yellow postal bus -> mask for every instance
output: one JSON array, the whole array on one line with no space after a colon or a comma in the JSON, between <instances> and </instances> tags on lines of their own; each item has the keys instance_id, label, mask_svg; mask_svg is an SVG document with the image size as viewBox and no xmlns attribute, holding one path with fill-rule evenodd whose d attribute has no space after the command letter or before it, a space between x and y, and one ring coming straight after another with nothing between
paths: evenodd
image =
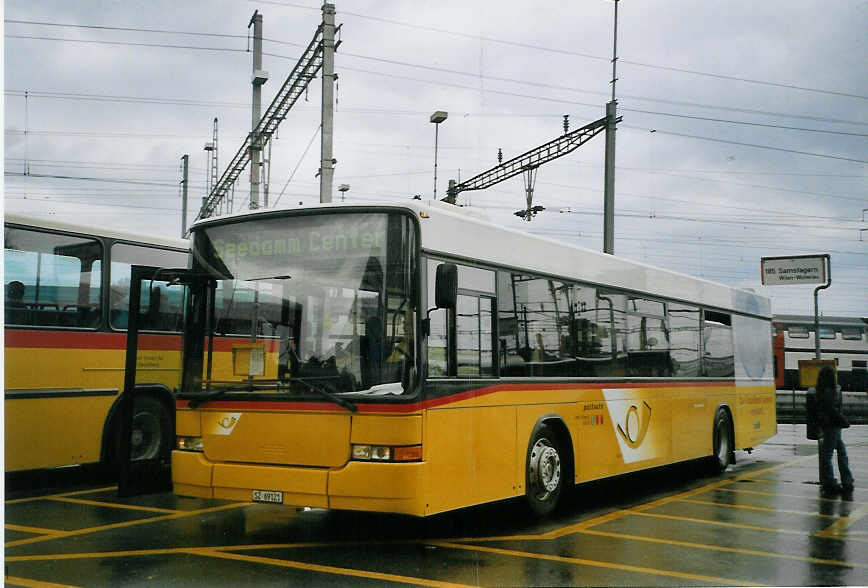
<instances>
[{"instance_id":1,"label":"yellow postal bus","mask_svg":"<svg viewBox=\"0 0 868 588\"><path fill-rule=\"evenodd\" d=\"M116 461L119 425L117 417L118 400L123 387L126 332L129 315L130 266L186 266L189 248L186 240L149 237L7 213L4 228L4 305L5 339L4 358L5 468L7 472ZM132 459L169 458L171 448L174 401L170 384L179 378L181 343L182 292L170 291L164 283L156 282L140 302L142 331L139 372L146 393L135 400L132 439Z\"/></svg>"},{"instance_id":2,"label":"yellow postal bus","mask_svg":"<svg viewBox=\"0 0 868 588\"><path fill-rule=\"evenodd\" d=\"M413 202L399 205L322 205L306 209L259 211L200 221L192 227L190 290L182 374L176 396L177 447L172 456L174 490L181 495L328 508L392 512L421 516L522 495L539 515L552 511L568 485L702 457L717 470L725 469L739 449L750 448L776 434L769 300L745 291L496 226L457 207L436 203Z\"/></svg>"}]
</instances>

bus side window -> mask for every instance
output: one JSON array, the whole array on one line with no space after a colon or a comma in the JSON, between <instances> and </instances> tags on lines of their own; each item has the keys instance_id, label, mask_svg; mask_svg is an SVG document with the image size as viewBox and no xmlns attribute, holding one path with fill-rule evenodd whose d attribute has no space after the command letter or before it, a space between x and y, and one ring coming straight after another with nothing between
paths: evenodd
<instances>
[{"instance_id":1,"label":"bus side window","mask_svg":"<svg viewBox=\"0 0 868 588\"><path fill-rule=\"evenodd\" d=\"M186 253L149 247L119 243L115 243L111 248L109 322L112 328L122 330L127 329L129 318L129 304L131 265L155 266L165 268L186 267ZM158 280L148 281L142 289L140 308L139 328L147 331L178 332L182 324L183 302L184 290L179 287L170 287L167 282Z\"/></svg>"},{"instance_id":2,"label":"bus side window","mask_svg":"<svg viewBox=\"0 0 868 588\"><path fill-rule=\"evenodd\" d=\"M430 321L430 331L427 339L428 369L428 377L448 377L448 327L447 323L448 317L448 311L444 309L436 309L427 314ZM427 305L429 309L434 308L435 300L436 268L441 262L429 259L427 263Z\"/></svg>"},{"instance_id":3,"label":"bus side window","mask_svg":"<svg viewBox=\"0 0 868 588\"><path fill-rule=\"evenodd\" d=\"M641 298L629 297L627 308L627 335L628 375L635 377L664 377L671 376L671 368L669 344L669 334L665 321L665 310L662 302Z\"/></svg>"},{"instance_id":4,"label":"bus side window","mask_svg":"<svg viewBox=\"0 0 868 588\"><path fill-rule=\"evenodd\" d=\"M458 265L458 294L457 306L454 312L443 309L432 310L428 315L430 319L430 330L427 341L428 361L428 377L491 377L495 376L494 363L494 312L495 272L473 267ZM428 307L433 309L435 296L436 270L441 261L429 259L427 268L428 284ZM450 365L451 354L454 365Z\"/></svg>"},{"instance_id":5,"label":"bus side window","mask_svg":"<svg viewBox=\"0 0 868 588\"><path fill-rule=\"evenodd\" d=\"M734 352L731 316L727 313L705 310L703 314L702 338L703 342L702 375L708 377L728 377L734 375Z\"/></svg>"},{"instance_id":6,"label":"bus side window","mask_svg":"<svg viewBox=\"0 0 868 588\"><path fill-rule=\"evenodd\" d=\"M671 303L668 307L668 312L670 335L670 355L672 366L672 375L676 377L695 377L701 375L702 368L700 358L700 309L690 305Z\"/></svg>"},{"instance_id":7,"label":"bus side window","mask_svg":"<svg viewBox=\"0 0 868 588\"><path fill-rule=\"evenodd\" d=\"M96 240L38 231L5 227L4 275L10 282L7 286L7 296L15 294L14 304L7 304L5 319L8 325L92 328L98 327L99 319L102 245Z\"/></svg>"},{"instance_id":8,"label":"bus side window","mask_svg":"<svg viewBox=\"0 0 868 588\"><path fill-rule=\"evenodd\" d=\"M577 322L574 286L560 281L522 274L502 272L499 278L499 321L503 328L498 332L502 348L500 352L501 375L540 377L575 376L579 370L578 348L580 335Z\"/></svg>"},{"instance_id":9,"label":"bus side window","mask_svg":"<svg viewBox=\"0 0 868 588\"><path fill-rule=\"evenodd\" d=\"M456 313L457 376L462 377L471 377L475 376L490 377L494 375L492 348L493 323L492 319L493 301L490 297L459 294Z\"/></svg>"}]
</instances>

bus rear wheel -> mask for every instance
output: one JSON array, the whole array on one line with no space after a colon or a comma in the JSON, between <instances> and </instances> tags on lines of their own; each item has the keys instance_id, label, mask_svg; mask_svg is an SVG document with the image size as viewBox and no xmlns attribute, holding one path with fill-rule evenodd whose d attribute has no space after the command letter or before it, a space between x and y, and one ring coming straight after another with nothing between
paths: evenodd
<instances>
[{"instance_id":1,"label":"bus rear wheel","mask_svg":"<svg viewBox=\"0 0 868 588\"><path fill-rule=\"evenodd\" d=\"M554 431L548 425L542 425L537 428L530 442L528 451L526 473L526 499L531 510L535 515L545 516L551 513L556 507L564 486L564 470L561 459L562 451Z\"/></svg>"},{"instance_id":2,"label":"bus rear wheel","mask_svg":"<svg viewBox=\"0 0 868 588\"><path fill-rule=\"evenodd\" d=\"M731 462L731 456L734 449L734 441L732 431L732 422L728 411L723 408L719 408L715 416L713 428L713 454L711 458L711 468L713 473L723 473Z\"/></svg>"}]
</instances>

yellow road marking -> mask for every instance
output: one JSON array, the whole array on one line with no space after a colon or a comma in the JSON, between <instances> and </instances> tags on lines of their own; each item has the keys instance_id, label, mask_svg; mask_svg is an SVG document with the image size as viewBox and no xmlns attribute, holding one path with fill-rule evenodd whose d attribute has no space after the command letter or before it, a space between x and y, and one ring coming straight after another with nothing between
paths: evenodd
<instances>
[{"instance_id":1,"label":"yellow road marking","mask_svg":"<svg viewBox=\"0 0 868 588\"><path fill-rule=\"evenodd\" d=\"M467 542L485 542L502 541L525 540L543 540L554 539L578 532L583 529L605 523L620 518L629 513L628 510L619 509L600 516L589 519L543 533L502 536L456 538L450 541Z\"/></svg>"},{"instance_id":2,"label":"yellow road marking","mask_svg":"<svg viewBox=\"0 0 868 588\"><path fill-rule=\"evenodd\" d=\"M791 534L806 536L812 534L808 531L801 531L752 525L735 523L681 516L635 511L629 514L647 517L686 522L690 522L710 525L761 531L774 533Z\"/></svg>"},{"instance_id":3,"label":"yellow road marking","mask_svg":"<svg viewBox=\"0 0 868 588\"><path fill-rule=\"evenodd\" d=\"M336 567L293 561L288 561L256 556L250 556L206 549L187 550L196 555L269 565L330 574L354 577L362 577L371 579L442 588L464 586L468 585L445 582L416 577L403 576L399 575L361 570Z\"/></svg>"},{"instance_id":4,"label":"yellow road marking","mask_svg":"<svg viewBox=\"0 0 868 588\"><path fill-rule=\"evenodd\" d=\"M625 534L588 529L580 532L584 534L628 540L633 540L692 548L713 551L717 551L791 560L845 567L851 567L868 568L868 564L810 557L749 549L688 542L651 537Z\"/></svg>"},{"instance_id":5,"label":"yellow road marking","mask_svg":"<svg viewBox=\"0 0 868 588\"><path fill-rule=\"evenodd\" d=\"M804 456L797 459L758 470L751 471L733 478L718 480L700 487L669 496L644 504L624 509L617 510L583 521L543 533L502 536L478 537L469 537L452 539L452 541L463 542L485 542L523 540L545 540L558 538L570 534L620 518L624 516L667 504L674 501L683 500L699 494L723 487L758 474L762 474L779 469L791 466L817 456Z\"/></svg>"},{"instance_id":6,"label":"yellow road marking","mask_svg":"<svg viewBox=\"0 0 868 588\"><path fill-rule=\"evenodd\" d=\"M29 588L76 588L75 586L69 585L46 582L17 577L5 576L5 584L10 585L17 585Z\"/></svg>"},{"instance_id":7,"label":"yellow road marking","mask_svg":"<svg viewBox=\"0 0 868 588\"><path fill-rule=\"evenodd\" d=\"M717 481L702 487L659 499L634 508L633 510L646 510L667 504L674 501L678 501L704 492L735 483L744 480L756 479L756 476L765 474L780 469L786 468L810 459L814 459L817 456L804 456L797 459L765 468L744 473L733 478Z\"/></svg>"},{"instance_id":8,"label":"yellow road marking","mask_svg":"<svg viewBox=\"0 0 868 588\"><path fill-rule=\"evenodd\" d=\"M847 535L847 529L868 515L868 503L849 514L849 516L842 517L837 521L821 531L816 535L824 537L830 537L842 535Z\"/></svg>"},{"instance_id":9,"label":"yellow road marking","mask_svg":"<svg viewBox=\"0 0 868 588\"><path fill-rule=\"evenodd\" d=\"M89 500L62 496L64 497L55 497L50 500L55 501L81 504L114 508L134 510L169 514L183 512L178 510L144 506L130 505L117 503Z\"/></svg>"},{"instance_id":10,"label":"yellow road marking","mask_svg":"<svg viewBox=\"0 0 868 588\"><path fill-rule=\"evenodd\" d=\"M13 523L5 523L4 528L9 530L44 535L62 535L66 532L61 530L43 528L12 524Z\"/></svg>"},{"instance_id":11,"label":"yellow road marking","mask_svg":"<svg viewBox=\"0 0 868 588\"><path fill-rule=\"evenodd\" d=\"M67 553L17 556L5 556L5 562L29 562L63 560L112 558L120 557L166 555L185 553L189 553L190 548L164 548L160 549L149 549L107 552L77 553Z\"/></svg>"},{"instance_id":12,"label":"yellow road marking","mask_svg":"<svg viewBox=\"0 0 868 588\"><path fill-rule=\"evenodd\" d=\"M684 499L679 502L682 502L703 505L707 505L746 510L751 510L765 512L803 515L827 518L838 518L838 515L815 512L801 511L749 505L743 505L693 499Z\"/></svg>"},{"instance_id":13,"label":"yellow road marking","mask_svg":"<svg viewBox=\"0 0 868 588\"><path fill-rule=\"evenodd\" d=\"M213 512L248 506L250 503L233 503L229 504L210 508L179 512L172 514L105 525L62 532L52 536L28 538L15 541L7 542L4 546L10 547L41 542L54 539L83 535L106 530L128 527L151 523L177 519Z\"/></svg>"},{"instance_id":14,"label":"yellow road marking","mask_svg":"<svg viewBox=\"0 0 868 588\"><path fill-rule=\"evenodd\" d=\"M808 500L818 500L822 502L840 502L839 498L826 498L819 495L819 487L816 496L761 491L736 488L724 488L722 487L715 489L723 492L751 494L775 497L779 497L798 498Z\"/></svg>"},{"instance_id":15,"label":"yellow road marking","mask_svg":"<svg viewBox=\"0 0 868 588\"><path fill-rule=\"evenodd\" d=\"M757 477L755 478L749 478L753 481L762 483L763 482L767 483L780 484L802 484L805 482L802 480L786 480L778 478L773 478ZM816 458L816 456L805 456L808 458Z\"/></svg>"},{"instance_id":16,"label":"yellow road marking","mask_svg":"<svg viewBox=\"0 0 868 588\"><path fill-rule=\"evenodd\" d=\"M272 544L237 546L232 545L213 547L191 547L161 548L104 552L91 552L11 556L4 557L7 562L28 562L56 560L97 559L124 557L163 555L188 554L197 551L219 551L238 550L321 547L333 546L336 544L296 543L287 544ZM368 541L365 545L371 545Z\"/></svg>"},{"instance_id":17,"label":"yellow road marking","mask_svg":"<svg viewBox=\"0 0 868 588\"><path fill-rule=\"evenodd\" d=\"M528 552L490 547L440 541L429 542L429 544L441 547L485 552L516 557L538 559L574 565L579 565L662 576L679 578L728 585L753 586L763 586L763 584L697 574L651 568L593 560Z\"/></svg>"},{"instance_id":18,"label":"yellow road marking","mask_svg":"<svg viewBox=\"0 0 868 588\"><path fill-rule=\"evenodd\" d=\"M110 486L101 488L82 490L49 495L38 496L16 499L5 501L5 504L15 504L63 497L67 497L100 492L117 489L117 486Z\"/></svg>"}]
</instances>

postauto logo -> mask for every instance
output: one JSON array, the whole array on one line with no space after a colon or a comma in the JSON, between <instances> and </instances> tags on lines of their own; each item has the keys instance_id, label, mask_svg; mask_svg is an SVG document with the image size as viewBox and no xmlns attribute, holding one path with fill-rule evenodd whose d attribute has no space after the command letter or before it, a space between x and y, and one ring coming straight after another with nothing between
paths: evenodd
<instances>
[{"instance_id":1,"label":"postauto logo","mask_svg":"<svg viewBox=\"0 0 868 588\"><path fill-rule=\"evenodd\" d=\"M639 410L636 405L630 405L623 420L626 427L622 428L621 424L617 424L617 431L623 441L632 449L638 448L642 443L646 436L651 417L651 409L647 402L642 401L642 416L639 416Z\"/></svg>"},{"instance_id":2,"label":"postauto logo","mask_svg":"<svg viewBox=\"0 0 868 588\"><path fill-rule=\"evenodd\" d=\"M648 402L641 400L635 399L636 391L628 389L604 389L603 392L614 434L618 442L622 457L624 463L632 463L653 458L662 455L663 447L659 447L654 438L652 425L653 413L652 408Z\"/></svg>"}]
</instances>

